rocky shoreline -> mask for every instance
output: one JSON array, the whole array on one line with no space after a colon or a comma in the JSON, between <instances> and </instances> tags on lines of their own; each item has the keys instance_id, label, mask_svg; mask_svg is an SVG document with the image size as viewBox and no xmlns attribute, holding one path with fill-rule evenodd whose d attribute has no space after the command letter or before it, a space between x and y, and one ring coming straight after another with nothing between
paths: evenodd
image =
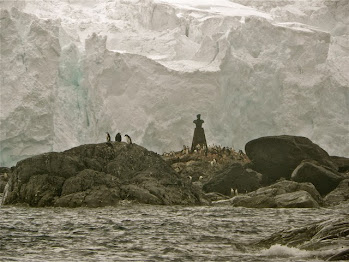
<instances>
[{"instance_id":1,"label":"rocky shoreline","mask_svg":"<svg viewBox=\"0 0 349 262\"><path fill-rule=\"evenodd\" d=\"M323 259L327 261L340 261L349 260L349 242L348 238L349 234L349 215L325 221L318 222L297 228L287 229L274 233L270 236L255 243L252 245L261 248L269 248L274 245L278 244L290 247L295 247L302 250L308 250L327 251L332 249L332 252L327 256L325 251Z\"/></svg>"},{"instance_id":2,"label":"rocky shoreline","mask_svg":"<svg viewBox=\"0 0 349 262\"><path fill-rule=\"evenodd\" d=\"M331 157L320 147L304 137L288 136L284 135L259 138L246 143L246 154L228 148L217 146L209 147L206 152L193 152L183 151L167 153L161 156L135 144L128 144L121 142L82 145L59 153L55 152L47 153L28 158L17 163L16 167L0 169L0 193L4 192L2 205L25 204L34 207L52 206L73 207L95 207L116 205L121 201L127 200L147 204L174 205L229 205L253 208L313 208L335 206L349 201L349 159L344 157Z\"/></svg>"}]
</instances>

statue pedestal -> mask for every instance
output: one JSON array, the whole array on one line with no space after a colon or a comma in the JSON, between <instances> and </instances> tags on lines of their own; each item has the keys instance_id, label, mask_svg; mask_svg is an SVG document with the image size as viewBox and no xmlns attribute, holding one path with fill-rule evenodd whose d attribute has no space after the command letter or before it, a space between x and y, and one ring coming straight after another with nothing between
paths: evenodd
<instances>
[{"instance_id":1,"label":"statue pedestal","mask_svg":"<svg viewBox=\"0 0 349 262\"><path fill-rule=\"evenodd\" d=\"M196 127L194 130L193 142L192 143L191 151L194 151L195 149L198 144L203 148L203 146L206 146L207 149L207 145L206 140L204 129L201 127Z\"/></svg>"}]
</instances>

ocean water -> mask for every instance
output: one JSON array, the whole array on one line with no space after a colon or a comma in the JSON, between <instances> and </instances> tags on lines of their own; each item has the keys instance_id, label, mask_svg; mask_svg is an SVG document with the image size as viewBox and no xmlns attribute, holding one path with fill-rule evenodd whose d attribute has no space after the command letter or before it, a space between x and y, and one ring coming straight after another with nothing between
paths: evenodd
<instances>
[{"instance_id":1,"label":"ocean water","mask_svg":"<svg viewBox=\"0 0 349 262\"><path fill-rule=\"evenodd\" d=\"M252 244L256 241L264 238L284 228L301 226L314 222L338 217L349 212L341 209L259 209L237 208L229 206L198 206L194 207L180 206L157 206L126 203L116 207L94 208L34 208L14 206L0 206L0 261L137 261L298 261L323 261L326 252L334 252L333 248L327 251L307 251L280 245L275 245L266 250Z\"/></svg>"}]
</instances>

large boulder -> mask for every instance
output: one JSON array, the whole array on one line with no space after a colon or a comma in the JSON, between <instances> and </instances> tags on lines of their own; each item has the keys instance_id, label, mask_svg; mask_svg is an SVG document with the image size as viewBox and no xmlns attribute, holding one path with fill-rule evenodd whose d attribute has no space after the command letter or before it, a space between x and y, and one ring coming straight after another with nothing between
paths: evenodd
<instances>
[{"instance_id":1,"label":"large boulder","mask_svg":"<svg viewBox=\"0 0 349 262\"><path fill-rule=\"evenodd\" d=\"M344 179L346 180L342 180L335 190L332 191L324 197L324 202L326 206L333 206L343 203L341 202L349 201L349 179Z\"/></svg>"},{"instance_id":2,"label":"large boulder","mask_svg":"<svg viewBox=\"0 0 349 262\"><path fill-rule=\"evenodd\" d=\"M338 185L344 178L344 177L335 171L328 168L324 167L312 162L304 161L300 165L296 167L291 176L291 180L298 182L308 182L312 183L321 195L323 196L335 189Z\"/></svg>"},{"instance_id":3,"label":"large boulder","mask_svg":"<svg viewBox=\"0 0 349 262\"><path fill-rule=\"evenodd\" d=\"M277 206L275 199L276 198L266 195L254 196L244 195L240 195L234 197L228 201L221 201L218 204L228 203L232 205L237 207L256 208L276 208Z\"/></svg>"},{"instance_id":4,"label":"large boulder","mask_svg":"<svg viewBox=\"0 0 349 262\"><path fill-rule=\"evenodd\" d=\"M233 197L232 199L225 201L235 206L239 206L253 208L274 208L278 207L289 208L315 208L320 206L323 202L322 198L313 185L309 183L296 183L298 182L284 180L276 183L270 186L264 187L250 193Z\"/></svg>"},{"instance_id":5,"label":"large boulder","mask_svg":"<svg viewBox=\"0 0 349 262\"><path fill-rule=\"evenodd\" d=\"M301 190L299 191L294 192L290 193L287 193L275 196L275 200L277 207L290 208L317 208L320 206L319 205L308 192Z\"/></svg>"},{"instance_id":6,"label":"large boulder","mask_svg":"<svg viewBox=\"0 0 349 262\"><path fill-rule=\"evenodd\" d=\"M208 203L200 190L181 178L159 155L135 144L130 145L120 142L83 145L60 153L52 152L32 157L18 162L6 187L3 199L4 204L24 203L33 206L57 206L74 207L85 206L94 207L110 205L115 205L120 201L126 199L141 203L154 204L183 204L187 205Z\"/></svg>"},{"instance_id":7,"label":"large boulder","mask_svg":"<svg viewBox=\"0 0 349 262\"><path fill-rule=\"evenodd\" d=\"M261 175L254 171L250 169L246 169L239 163L234 163L225 170L215 176L207 183L203 185L203 190L206 192L217 192L226 195L231 196L231 188L236 189L240 192L249 192L255 190L260 187Z\"/></svg>"},{"instance_id":8,"label":"large boulder","mask_svg":"<svg viewBox=\"0 0 349 262\"><path fill-rule=\"evenodd\" d=\"M315 160L322 165L326 166L337 171L337 167L325 150L305 137L281 135L283 136L276 136L262 137L248 142L245 147L246 154L252 162L253 169L263 174L263 179L265 184L270 184L282 177L283 177L289 180L294 169L304 160Z\"/></svg>"}]
</instances>

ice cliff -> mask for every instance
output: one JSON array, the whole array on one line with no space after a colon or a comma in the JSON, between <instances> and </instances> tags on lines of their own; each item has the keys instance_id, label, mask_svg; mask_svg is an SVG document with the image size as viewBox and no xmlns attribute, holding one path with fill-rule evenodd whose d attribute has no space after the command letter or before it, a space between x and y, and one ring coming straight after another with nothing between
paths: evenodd
<instances>
[{"instance_id":1,"label":"ice cliff","mask_svg":"<svg viewBox=\"0 0 349 262\"><path fill-rule=\"evenodd\" d=\"M103 2L75 0L67 1L46 1L1 1L1 21L0 166L9 166L26 157L48 151L61 151L80 144L103 142L107 130L114 136L117 132L128 133L135 142L157 152L176 150L191 143L196 113L201 113L208 142L241 149L250 140L261 136L285 134L306 136L332 154L349 156L349 4L348 0L285 1L213 0L192 1L176 0L112 0Z\"/></svg>"}]
</instances>

